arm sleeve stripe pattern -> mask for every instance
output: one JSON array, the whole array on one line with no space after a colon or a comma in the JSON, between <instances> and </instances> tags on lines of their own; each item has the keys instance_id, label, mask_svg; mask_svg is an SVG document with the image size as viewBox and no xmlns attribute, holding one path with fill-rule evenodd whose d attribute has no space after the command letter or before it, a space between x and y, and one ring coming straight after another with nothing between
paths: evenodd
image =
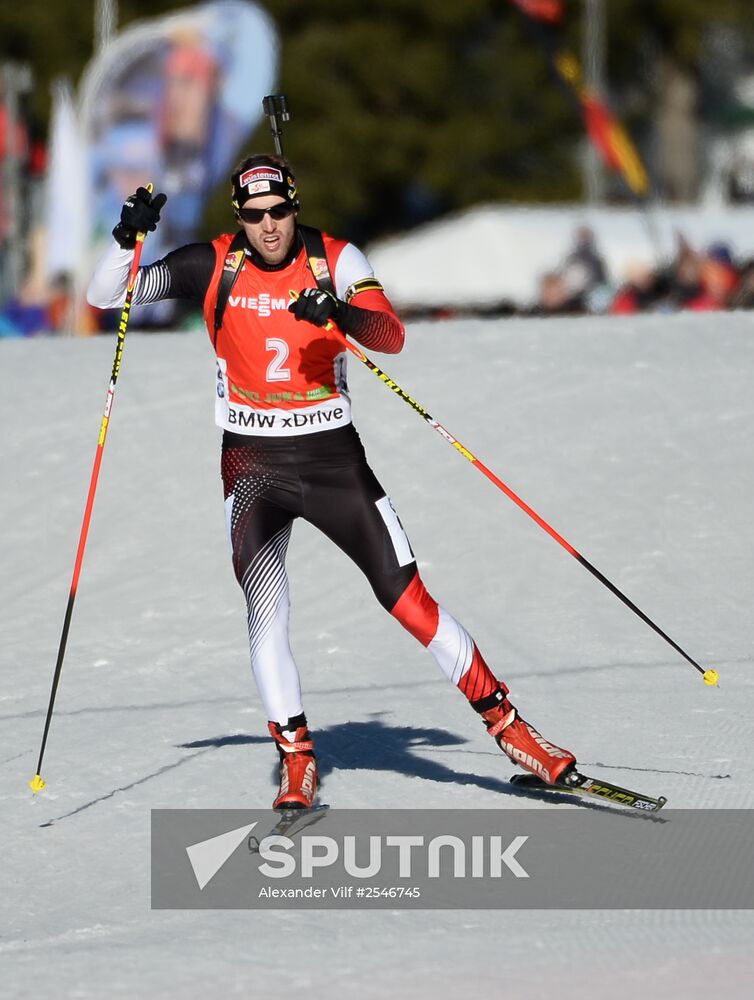
<instances>
[{"instance_id":1,"label":"arm sleeve stripe pattern","mask_svg":"<svg viewBox=\"0 0 754 1000\"><path fill-rule=\"evenodd\" d=\"M396 316L389 312L361 308L351 305L342 307L344 315L338 317L338 325L343 332L351 336L366 348L385 353L400 353L404 342L404 333L402 325Z\"/></svg>"},{"instance_id":2,"label":"arm sleeve stripe pattern","mask_svg":"<svg viewBox=\"0 0 754 1000\"><path fill-rule=\"evenodd\" d=\"M132 302L136 305L154 302L169 297L170 287L171 282L169 269L164 259L139 269Z\"/></svg>"},{"instance_id":3,"label":"arm sleeve stripe pattern","mask_svg":"<svg viewBox=\"0 0 754 1000\"><path fill-rule=\"evenodd\" d=\"M346 302L350 303L354 296L362 292L372 290L383 291L383 286L376 278L370 277L355 282L349 286L344 297Z\"/></svg>"}]
</instances>

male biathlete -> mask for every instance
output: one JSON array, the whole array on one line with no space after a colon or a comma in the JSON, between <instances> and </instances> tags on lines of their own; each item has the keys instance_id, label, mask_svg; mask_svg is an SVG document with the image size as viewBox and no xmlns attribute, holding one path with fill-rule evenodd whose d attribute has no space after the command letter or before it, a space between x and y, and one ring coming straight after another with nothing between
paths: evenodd
<instances>
[{"instance_id":1,"label":"male biathlete","mask_svg":"<svg viewBox=\"0 0 754 1000\"><path fill-rule=\"evenodd\" d=\"M280 785L274 809L310 808L317 790L317 764L302 702L298 669L290 649L288 630L289 601L285 558L294 519L304 517L343 550L365 574L380 604L432 653L446 676L461 690L507 757L552 785L576 764L573 754L547 741L520 716L508 698L508 687L494 676L466 629L431 597L422 582L411 546L391 502L369 466L359 437L351 421L342 333L369 349L393 354L403 349L404 329L364 254L354 245L298 224L299 199L291 166L279 156L262 154L245 158L232 173L232 203L240 231L176 249L157 262L139 269L132 304L175 298L202 302L205 321L217 356L216 421L223 431L221 468L234 571L247 601L251 666L280 758ZM125 202L113 235L115 240L97 266L88 291L88 302L103 309L123 306L137 232L155 230L166 197L141 188Z\"/></svg>"}]
</instances>

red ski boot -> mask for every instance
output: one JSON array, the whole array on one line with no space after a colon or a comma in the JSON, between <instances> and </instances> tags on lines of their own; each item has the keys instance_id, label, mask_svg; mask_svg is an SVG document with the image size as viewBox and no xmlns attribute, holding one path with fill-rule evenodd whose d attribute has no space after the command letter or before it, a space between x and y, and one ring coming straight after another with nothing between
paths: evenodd
<instances>
[{"instance_id":1,"label":"red ski boot","mask_svg":"<svg viewBox=\"0 0 754 1000\"><path fill-rule=\"evenodd\" d=\"M572 753L549 742L528 723L519 716L516 709L507 698L507 693L500 690L484 702L496 700L496 704L487 707L479 704L475 706L482 716L489 733L512 761L536 775L548 784L561 783L566 772L575 766L576 760Z\"/></svg>"},{"instance_id":2,"label":"red ski boot","mask_svg":"<svg viewBox=\"0 0 754 1000\"><path fill-rule=\"evenodd\" d=\"M273 722L267 723L270 733L276 742L281 761L279 791L272 808L276 810L305 809L311 807L317 790L318 779L316 762L313 752L313 742L307 727L305 717L301 715L289 721L285 727Z\"/></svg>"}]
</instances>

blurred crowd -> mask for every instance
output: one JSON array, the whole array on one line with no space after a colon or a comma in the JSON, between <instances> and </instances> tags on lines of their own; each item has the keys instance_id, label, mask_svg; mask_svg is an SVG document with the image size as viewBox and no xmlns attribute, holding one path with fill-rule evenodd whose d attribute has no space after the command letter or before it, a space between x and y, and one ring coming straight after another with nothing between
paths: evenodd
<instances>
[{"instance_id":1,"label":"blurred crowd","mask_svg":"<svg viewBox=\"0 0 754 1000\"><path fill-rule=\"evenodd\" d=\"M535 302L523 308L510 300L462 308L413 308L403 315L408 319L450 319L461 315L485 317L525 316L542 317L592 315L631 315L643 312L671 313L687 310L699 312L754 308L754 258L737 260L729 245L722 241L716 241L701 249L695 248L682 234L677 236L675 252L672 259L654 265L638 258L626 264L621 281L613 281L591 228L579 225L574 234L572 245L560 266L541 275Z\"/></svg>"},{"instance_id":2,"label":"blurred crowd","mask_svg":"<svg viewBox=\"0 0 754 1000\"><path fill-rule=\"evenodd\" d=\"M754 258L736 262L729 246L722 242L715 242L703 249L696 249L682 236L678 237L675 255L668 263L653 265L637 259L627 264L622 283L612 283L591 228L582 225L576 231L572 247L560 267L541 275L536 302L527 307L519 307L510 302L476 308L454 309L426 307L404 311L404 319L451 318L459 315L496 316L526 316L629 315L643 312L712 311L754 308ZM48 333L66 333L75 328L81 333L112 332L117 326L118 316L92 309L84 304L75 309L72 280L69 275L62 273L45 282L33 271L26 278L18 295L0 296L0 336L31 336ZM195 329L201 319L181 312L172 316L171 328ZM145 326L165 326L146 320Z\"/></svg>"},{"instance_id":3,"label":"blurred crowd","mask_svg":"<svg viewBox=\"0 0 754 1000\"><path fill-rule=\"evenodd\" d=\"M729 247L724 242L715 242L703 249L696 249L682 236L678 235L675 255L669 262L653 266L644 261L635 260L627 266L623 282L614 286L611 282L591 229L583 225L576 230L573 247L560 268L544 275L540 282L538 302L525 313L538 316L590 314L628 315L643 312L709 311L754 308L754 258L737 263Z\"/></svg>"},{"instance_id":4,"label":"blurred crowd","mask_svg":"<svg viewBox=\"0 0 754 1000\"><path fill-rule=\"evenodd\" d=\"M26 281L18 295L11 295L0 303L0 337L69 333L73 328L73 306L70 275L61 273L42 285Z\"/></svg>"}]
</instances>

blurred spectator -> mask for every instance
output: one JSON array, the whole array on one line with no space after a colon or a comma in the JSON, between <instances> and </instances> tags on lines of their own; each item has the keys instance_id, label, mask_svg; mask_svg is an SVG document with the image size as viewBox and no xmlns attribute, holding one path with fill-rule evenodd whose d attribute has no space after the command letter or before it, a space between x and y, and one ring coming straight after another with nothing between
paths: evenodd
<instances>
[{"instance_id":1,"label":"blurred spectator","mask_svg":"<svg viewBox=\"0 0 754 1000\"><path fill-rule=\"evenodd\" d=\"M27 278L18 296L11 297L0 310L0 337L19 336L33 336L50 333L59 333L72 328L71 318L72 286L70 276L65 273L54 276L49 288L41 288L31 276Z\"/></svg>"},{"instance_id":2,"label":"blurred spectator","mask_svg":"<svg viewBox=\"0 0 754 1000\"><path fill-rule=\"evenodd\" d=\"M626 272L626 281L618 290L608 310L612 315L629 315L652 308L656 304L658 296L658 279L651 267L643 262L636 260L629 263Z\"/></svg>"},{"instance_id":3,"label":"blurred spectator","mask_svg":"<svg viewBox=\"0 0 754 1000\"><path fill-rule=\"evenodd\" d=\"M683 236L678 234L678 249L676 258L669 271L669 295L665 306L671 310L687 308L689 303L698 297L702 293L701 276L701 262L699 254L695 251Z\"/></svg>"},{"instance_id":4,"label":"blurred spectator","mask_svg":"<svg viewBox=\"0 0 754 1000\"><path fill-rule=\"evenodd\" d=\"M713 244L700 259L699 272L701 292L687 303L687 308L697 311L719 310L728 308L738 282L738 275L732 261L730 252L724 244Z\"/></svg>"},{"instance_id":5,"label":"blurred spectator","mask_svg":"<svg viewBox=\"0 0 754 1000\"><path fill-rule=\"evenodd\" d=\"M73 302L72 297L73 287L71 277L68 273L58 273L51 279L50 296L47 308L48 325L50 332L59 333L73 328L72 306Z\"/></svg>"},{"instance_id":6,"label":"blurred spectator","mask_svg":"<svg viewBox=\"0 0 754 1000\"><path fill-rule=\"evenodd\" d=\"M540 280L538 302L529 312L534 315L553 315L576 314L594 311L603 311L609 300L606 281L606 271L603 259L597 249L594 234L590 227L582 225L575 230L573 244L561 268L543 275Z\"/></svg>"},{"instance_id":7,"label":"blurred spectator","mask_svg":"<svg viewBox=\"0 0 754 1000\"><path fill-rule=\"evenodd\" d=\"M585 303L588 296L596 287L606 284L607 278L604 262L596 247L594 233L590 227L583 225L575 230L573 247L567 257L561 272L571 300L578 297Z\"/></svg>"},{"instance_id":8,"label":"blurred spectator","mask_svg":"<svg viewBox=\"0 0 754 1000\"><path fill-rule=\"evenodd\" d=\"M573 295L562 272L555 271L543 275L540 281L539 301L530 314L544 316L553 315L576 314L583 312L583 303L581 294Z\"/></svg>"},{"instance_id":9,"label":"blurred spectator","mask_svg":"<svg viewBox=\"0 0 754 1000\"><path fill-rule=\"evenodd\" d=\"M739 281L736 290L731 298L730 307L734 309L750 309L754 308L754 259L748 261L740 271Z\"/></svg>"},{"instance_id":10,"label":"blurred spectator","mask_svg":"<svg viewBox=\"0 0 754 1000\"><path fill-rule=\"evenodd\" d=\"M45 305L27 296L22 288L20 295L9 298L0 312L0 336L31 336L41 333L46 333L49 329L48 313Z\"/></svg>"}]
</instances>

